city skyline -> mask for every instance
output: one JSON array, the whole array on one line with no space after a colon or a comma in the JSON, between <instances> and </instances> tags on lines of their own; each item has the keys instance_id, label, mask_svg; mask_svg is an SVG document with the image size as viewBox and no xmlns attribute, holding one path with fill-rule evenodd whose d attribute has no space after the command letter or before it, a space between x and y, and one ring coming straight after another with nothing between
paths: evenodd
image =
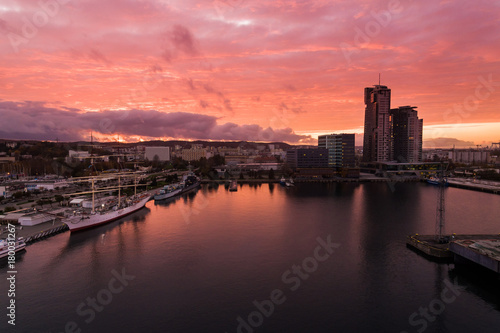
<instances>
[{"instance_id":1,"label":"city skyline","mask_svg":"<svg viewBox=\"0 0 500 333\"><path fill-rule=\"evenodd\" d=\"M98 141L169 140L221 140L282 141L293 144L316 144L318 135L337 133L356 133L356 146L362 145L364 118L363 88L379 83L392 89L391 107L418 105L419 117L424 119L424 148L485 146L499 141L500 115L496 110L499 101L500 79L494 75L500 72L496 27L500 5L484 1L471 3L464 1L419 2L403 1L346 2L312 1L277 3L244 0L203 2L175 1L115 2L52 0L37 2L6 0L0 7L0 51L3 61L0 67L0 138L73 141L90 139L90 131Z\"/></svg>"}]
</instances>

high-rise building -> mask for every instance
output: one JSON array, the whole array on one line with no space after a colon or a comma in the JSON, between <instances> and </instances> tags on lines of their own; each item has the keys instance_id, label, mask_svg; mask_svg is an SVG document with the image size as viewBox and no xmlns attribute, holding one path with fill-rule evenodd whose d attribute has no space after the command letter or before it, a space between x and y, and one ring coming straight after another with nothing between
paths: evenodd
<instances>
[{"instance_id":1,"label":"high-rise building","mask_svg":"<svg viewBox=\"0 0 500 333\"><path fill-rule=\"evenodd\" d=\"M392 155L391 159L403 163L422 162L422 145L423 119L419 119L418 116L417 107L405 106L400 106L402 107L390 110L392 130Z\"/></svg>"},{"instance_id":2,"label":"high-rise building","mask_svg":"<svg viewBox=\"0 0 500 333\"><path fill-rule=\"evenodd\" d=\"M390 160L391 150L390 102L391 96L391 90L386 86L376 85L373 87L367 87L364 92L365 110L364 136L363 147L363 161L368 162L376 161L379 162L385 162Z\"/></svg>"},{"instance_id":3,"label":"high-rise building","mask_svg":"<svg viewBox=\"0 0 500 333\"><path fill-rule=\"evenodd\" d=\"M328 150L328 166L331 167L341 168L348 167L355 167L355 134L332 134L328 135L322 135L318 137L318 148L324 148Z\"/></svg>"}]
</instances>

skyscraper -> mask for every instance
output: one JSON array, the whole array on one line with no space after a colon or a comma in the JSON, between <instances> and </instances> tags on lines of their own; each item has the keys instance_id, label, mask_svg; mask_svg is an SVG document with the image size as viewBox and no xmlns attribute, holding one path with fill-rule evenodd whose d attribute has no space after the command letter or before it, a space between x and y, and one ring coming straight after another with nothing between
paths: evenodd
<instances>
[{"instance_id":1,"label":"skyscraper","mask_svg":"<svg viewBox=\"0 0 500 333\"><path fill-rule=\"evenodd\" d=\"M423 123L423 119L419 119L417 110L414 110L418 107L402 106L398 108L390 110L392 129L392 160L405 163L422 162L422 145Z\"/></svg>"},{"instance_id":2,"label":"skyscraper","mask_svg":"<svg viewBox=\"0 0 500 333\"><path fill-rule=\"evenodd\" d=\"M390 114L390 106L391 90L386 87L388 86L376 85L373 87L367 87L364 94L365 106L364 141L363 142L363 162L371 162L373 161L382 162L390 161L391 156L391 137Z\"/></svg>"},{"instance_id":3,"label":"skyscraper","mask_svg":"<svg viewBox=\"0 0 500 333\"><path fill-rule=\"evenodd\" d=\"M318 147L328 149L328 167L344 168L345 167L355 167L355 134L332 134L330 135L320 135L318 138Z\"/></svg>"}]
</instances>

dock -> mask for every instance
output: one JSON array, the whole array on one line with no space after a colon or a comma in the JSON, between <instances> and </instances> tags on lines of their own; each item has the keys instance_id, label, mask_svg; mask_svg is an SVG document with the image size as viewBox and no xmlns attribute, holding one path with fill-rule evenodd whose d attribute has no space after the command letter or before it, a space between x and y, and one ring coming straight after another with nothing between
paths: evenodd
<instances>
[{"instance_id":1,"label":"dock","mask_svg":"<svg viewBox=\"0 0 500 333\"><path fill-rule=\"evenodd\" d=\"M434 235L422 235L416 234L408 236L406 243L408 246L417 250L432 258L440 260L453 260L453 254L449 250L449 243L439 243Z\"/></svg>"},{"instance_id":2,"label":"dock","mask_svg":"<svg viewBox=\"0 0 500 333\"><path fill-rule=\"evenodd\" d=\"M473 263L487 268L500 275L500 234L486 235L459 235L453 234L450 238L450 242L441 243L437 241L435 235L420 235L416 234L407 237L407 246L416 250L433 259L448 261L452 261L459 264L468 263Z\"/></svg>"},{"instance_id":3,"label":"dock","mask_svg":"<svg viewBox=\"0 0 500 333\"><path fill-rule=\"evenodd\" d=\"M69 230L68 226L64 223L57 219L56 220L42 223L34 226L24 226L16 225L16 237L23 237L26 243L29 244L46 238ZM0 237L7 236L7 231L6 226L2 226L1 230Z\"/></svg>"},{"instance_id":4,"label":"dock","mask_svg":"<svg viewBox=\"0 0 500 333\"><path fill-rule=\"evenodd\" d=\"M465 189L478 191L496 194L500 194L500 182L481 180L476 180L457 178L449 178L448 181L449 186Z\"/></svg>"},{"instance_id":5,"label":"dock","mask_svg":"<svg viewBox=\"0 0 500 333\"><path fill-rule=\"evenodd\" d=\"M472 262L487 268L495 273L500 274L500 239L496 238L478 239L472 239L460 240L450 243L450 250L454 255L455 263L463 263L467 264Z\"/></svg>"}]
</instances>

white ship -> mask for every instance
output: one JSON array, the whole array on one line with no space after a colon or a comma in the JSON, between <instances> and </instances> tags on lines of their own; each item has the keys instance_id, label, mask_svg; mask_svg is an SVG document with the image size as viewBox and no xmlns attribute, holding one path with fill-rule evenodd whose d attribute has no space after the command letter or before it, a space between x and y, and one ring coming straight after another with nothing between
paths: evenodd
<instances>
[{"instance_id":1,"label":"white ship","mask_svg":"<svg viewBox=\"0 0 500 333\"><path fill-rule=\"evenodd\" d=\"M144 207L146 203L150 200L150 194L142 194L131 197L125 200L125 204L121 205L116 205L104 210L97 210L86 212L84 210L74 211L72 215L66 217L61 221L67 224L71 232L93 227L107 223L133 213Z\"/></svg>"},{"instance_id":2,"label":"white ship","mask_svg":"<svg viewBox=\"0 0 500 333\"><path fill-rule=\"evenodd\" d=\"M95 192L103 192L95 189L94 182L94 178L91 179L92 183L92 204L91 209L82 207L67 214L62 220L63 223L67 224L71 232L94 227L113 221L135 212L144 207L147 202L151 199L151 195L146 192L131 196L122 200L121 193L120 177L119 176L118 195L118 200L110 200L99 207L95 208ZM105 191L109 191L111 189L107 187Z\"/></svg>"},{"instance_id":3,"label":"white ship","mask_svg":"<svg viewBox=\"0 0 500 333\"><path fill-rule=\"evenodd\" d=\"M0 258L8 257L9 253L9 252L14 251L12 252L16 253L26 248L26 243L22 237L19 237L15 242L7 239L0 239ZM13 245L8 243L14 243Z\"/></svg>"}]
</instances>

